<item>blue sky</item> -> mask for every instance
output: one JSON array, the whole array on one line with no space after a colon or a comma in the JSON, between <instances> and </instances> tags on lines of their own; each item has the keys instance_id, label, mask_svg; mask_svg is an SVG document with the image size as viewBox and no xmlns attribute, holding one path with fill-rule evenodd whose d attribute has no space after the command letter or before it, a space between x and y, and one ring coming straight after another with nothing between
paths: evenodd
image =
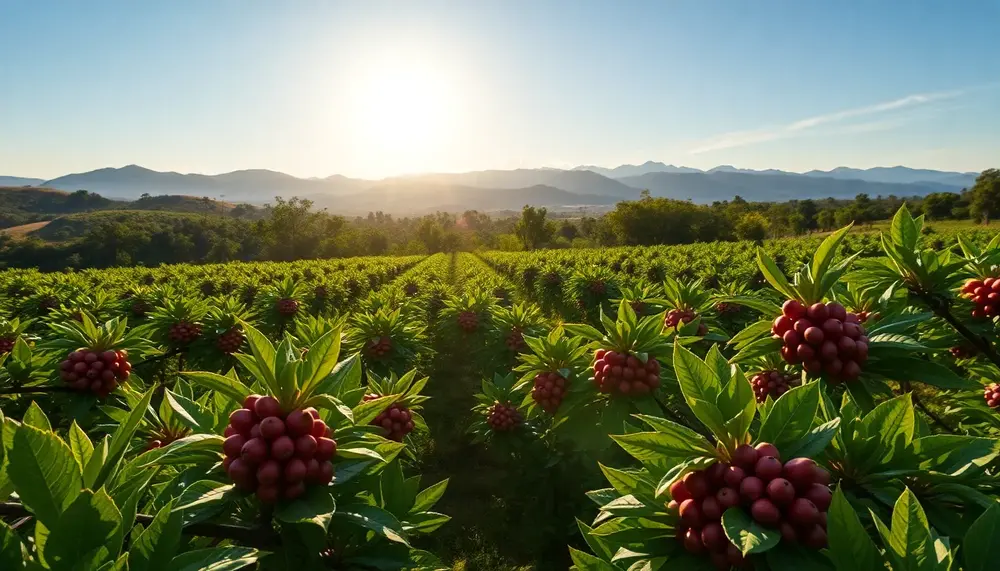
<instances>
[{"instance_id":1,"label":"blue sky","mask_svg":"<svg viewBox=\"0 0 1000 571\"><path fill-rule=\"evenodd\" d=\"M1000 4L996 1L626 1L486 0L464 1L296 1L177 0L166 2L0 0L0 29L5 47L0 59L0 174L46 178L108 166L138 164L159 170L212 173L263 167L301 176L379 177L414 172L595 164L605 166L653 160L706 168L718 165L799 170L903 164L916 167L976 171L1000 164L1000 50L996 43Z\"/></svg>"}]
</instances>

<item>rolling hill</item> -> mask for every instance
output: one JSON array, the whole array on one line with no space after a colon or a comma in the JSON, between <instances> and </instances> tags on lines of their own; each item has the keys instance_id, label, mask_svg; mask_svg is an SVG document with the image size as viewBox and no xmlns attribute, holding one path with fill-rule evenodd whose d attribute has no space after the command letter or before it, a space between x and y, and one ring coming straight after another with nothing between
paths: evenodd
<instances>
[{"instance_id":1,"label":"rolling hill","mask_svg":"<svg viewBox=\"0 0 1000 571\"><path fill-rule=\"evenodd\" d=\"M872 196L923 196L932 192L957 191L955 187L932 182L904 184L784 174L748 174L740 172L716 171L708 173L650 173L636 177L627 177L620 180L630 186L649 189L652 195L708 204L714 201L730 200L737 195L748 201L785 201L794 199L851 198L863 192Z\"/></svg>"},{"instance_id":2,"label":"rolling hill","mask_svg":"<svg viewBox=\"0 0 1000 571\"><path fill-rule=\"evenodd\" d=\"M36 186L43 183L44 179L31 178L12 176L0 176L0 187Z\"/></svg>"},{"instance_id":3,"label":"rolling hill","mask_svg":"<svg viewBox=\"0 0 1000 571\"><path fill-rule=\"evenodd\" d=\"M612 168L582 166L568 171L551 168L477 171L460 173L433 173L368 180L335 175L324 178L300 178L272 170L252 169L213 175L161 172L134 165L67 175L42 183L46 187L68 191L83 189L117 200L137 200L143 195L184 195L200 201L204 197L227 203L267 204L277 197L305 196L336 213L349 214L376 210L416 214L438 210L505 210L529 204L542 206L603 205L637 198L641 189L649 189L653 195L705 203L731 199L736 195L755 201L780 201L795 198L849 198L857 194L917 196L939 191L955 192L972 185L976 174L895 167L856 169L841 167L828 171L796 173L772 169L754 170L722 165L706 171L651 161L638 165L623 165ZM202 212L197 206L180 210ZM162 210L172 210L175 205L161 206Z\"/></svg>"}]
</instances>

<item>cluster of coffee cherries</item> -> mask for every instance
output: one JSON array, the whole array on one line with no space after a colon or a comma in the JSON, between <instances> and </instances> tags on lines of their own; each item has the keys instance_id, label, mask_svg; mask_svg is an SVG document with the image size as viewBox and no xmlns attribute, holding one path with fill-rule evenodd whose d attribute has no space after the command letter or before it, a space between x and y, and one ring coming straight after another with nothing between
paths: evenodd
<instances>
[{"instance_id":1,"label":"cluster of coffee cherries","mask_svg":"<svg viewBox=\"0 0 1000 571\"><path fill-rule=\"evenodd\" d=\"M641 300L634 300L629 302L630 306L637 316L642 316L646 308L645 302Z\"/></svg>"},{"instance_id":2,"label":"cluster of coffee cherries","mask_svg":"<svg viewBox=\"0 0 1000 571\"><path fill-rule=\"evenodd\" d=\"M465 333L472 333L477 329L479 322L479 317L477 313L473 311L464 311L459 313L457 320L458 325Z\"/></svg>"},{"instance_id":3,"label":"cluster of coffee cherries","mask_svg":"<svg viewBox=\"0 0 1000 571\"><path fill-rule=\"evenodd\" d=\"M1000 386L996 383L991 383L984 388L984 396L987 406L995 409L1000 407Z\"/></svg>"},{"instance_id":4,"label":"cluster of coffee cherries","mask_svg":"<svg viewBox=\"0 0 1000 571\"><path fill-rule=\"evenodd\" d=\"M971 301L974 305L971 315L976 318L993 318L1000 314L1000 278L988 277L984 279L969 279L961 289L961 295Z\"/></svg>"},{"instance_id":5,"label":"cluster of coffee cherries","mask_svg":"<svg viewBox=\"0 0 1000 571\"><path fill-rule=\"evenodd\" d=\"M853 381L858 378L868 357L868 337L856 314L847 312L843 305L837 302L815 303L807 308L798 300L787 300L782 307L782 315L776 318L772 325L772 335L782 340L781 357L790 364L802 363L804 369L810 373L817 374L825 372L833 380Z\"/></svg>"},{"instance_id":6,"label":"cluster of coffee cherries","mask_svg":"<svg viewBox=\"0 0 1000 571\"><path fill-rule=\"evenodd\" d=\"M773 371L762 371L753 376L750 381L752 387L757 401L760 403L766 402L768 395L774 400L776 400L791 388L800 384L800 379L798 375L771 370Z\"/></svg>"},{"instance_id":7,"label":"cluster of coffee cherries","mask_svg":"<svg viewBox=\"0 0 1000 571\"><path fill-rule=\"evenodd\" d=\"M740 306L735 304L724 302L719 302L715 304L715 309L718 313L723 314L736 313L740 311Z\"/></svg>"},{"instance_id":8,"label":"cluster of coffee cherries","mask_svg":"<svg viewBox=\"0 0 1000 571\"><path fill-rule=\"evenodd\" d=\"M678 329L684 324L691 322L698 316L692 309L673 309L667 312L664 321L664 325L669 328ZM698 336L705 336L708 332L707 325L700 321L696 334Z\"/></svg>"},{"instance_id":9,"label":"cluster of coffee cherries","mask_svg":"<svg viewBox=\"0 0 1000 571\"><path fill-rule=\"evenodd\" d=\"M809 458L795 458L783 463L775 446L763 442L755 447L742 445L734 452L731 463L717 462L705 469L691 472L671 485L668 510L678 514L680 519L678 534L686 549L693 554L709 553L714 564L722 570L731 566L742 567L746 564L738 550L733 551L720 523L722 515L727 509L738 507L747 511L753 519L763 526L780 530L783 541L801 544L812 549L822 549L827 545L826 514L832 499L829 473Z\"/></svg>"},{"instance_id":10,"label":"cluster of coffee cherries","mask_svg":"<svg viewBox=\"0 0 1000 571\"><path fill-rule=\"evenodd\" d=\"M417 295L419 292L419 286L414 282L407 282L404 287L404 291L406 295L411 297Z\"/></svg>"},{"instance_id":11,"label":"cluster of coffee cherries","mask_svg":"<svg viewBox=\"0 0 1000 571\"><path fill-rule=\"evenodd\" d=\"M865 310L860 311L855 312L857 316L860 323L864 324L870 319L877 319L880 315L878 313Z\"/></svg>"},{"instance_id":12,"label":"cluster of coffee cherries","mask_svg":"<svg viewBox=\"0 0 1000 571\"><path fill-rule=\"evenodd\" d=\"M332 438L332 433L313 408L296 409L284 414L278 401L272 396L249 395L243 402L243 407L230 414L230 422L225 431L223 467L237 487L247 492L254 492L262 503L273 503L282 498L292 500L305 493L307 484L326 485L332 480L334 473L332 459L336 452L336 443Z\"/></svg>"},{"instance_id":13,"label":"cluster of coffee cherries","mask_svg":"<svg viewBox=\"0 0 1000 571\"><path fill-rule=\"evenodd\" d=\"M202 325L186 321L180 321L171 326L168 332L168 337L170 342L176 345L185 345L189 344L198 338L202 332Z\"/></svg>"},{"instance_id":14,"label":"cluster of coffee cherries","mask_svg":"<svg viewBox=\"0 0 1000 571\"><path fill-rule=\"evenodd\" d=\"M132 303L130 307L130 311L135 317L142 318L146 316L152 309L151 305L146 302L141 300L137 300Z\"/></svg>"},{"instance_id":15,"label":"cluster of coffee cherries","mask_svg":"<svg viewBox=\"0 0 1000 571\"><path fill-rule=\"evenodd\" d=\"M591 294L596 296L600 296L605 294L607 290L606 283L602 280L592 280L588 285L588 289Z\"/></svg>"},{"instance_id":16,"label":"cluster of coffee cherries","mask_svg":"<svg viewBox=\"0 0 1000 571\"><path fill-rule=\"evenodd\" d=\"M125 381L130 377L131 365L127 359L127 350L109 350L101 352L84 349L79 349L72 352L60 364L60 377L70 387L79 391L90 391L104 397L115 389L120 381Z\"/></svg>"},{"instance_id":17,"label":"cluster of coffee cherries","mask_svg":"<svg viewBox=\"0 0 1000 571\"><path fill-rule=\"evenodd\" d=\"M295 315L298 311L299 307L299 302L290 298L284 298L277 301L276 306L277 312L281 315L287 317Z\"/></svg>"},{"instance_id":18,"label":"cluster of coffee cherries","mask_svg":"<svg viewBox=\"0 0 1000 571\"><path fill-rule=\"evenodd\" d=\"M8 353L11 352L16 342L16 339L10 338L0 338L0 354Z\"/></svg>"},{"instance_id":19,"label":"cluster of coffee cherries","mask_svg":"<svg viewBox=\"0 0 1000 571\"><path fill-rule=\"evenodd\" d=\"M384 431L383 437L393 440L401 442L405 436L411 432L414 428L411 411L405 406L399 402L395 402L379 414L370 424L381 427ZM363 402L367 402L381 397L373 393L367 394L363 397Z\"/></svg>"},{"instance_id":20,"label":"cluster of coffee cherries","mask_svg":"<svg viewBox=\"0 0 1000 571\"><path fill-rule=\"evenodd\" d=\"M519 410L509 400L503 403L496 401L486 410L487 422L493 431L500 432L507 432L512 431L522 424L523 418Z\"/></svg>"},{"instance_id":21,"label":"cluster of coffee cherries","mask_svg":"<svg viewBox=\"0 0 1000 571\"><path fill-rule=\"evenodd\" d=\"M611 350L599 349L595 353L595 360L593 364L593 382L600 392L607 394L636 395L646 395L657 389L660 385L660 363L655 359L650 358L646 363L642 363L636 356Z\"/></svg>"},{"instance_id":22,"label":"cluster of coffee cherries","mask_svg":"<svg viewBox=\"0 0 1000 571\"><path fill-rule=\"evenodd\" d=\"M366 355L372 358L381 358L388 354L392 349L392 340L387 336L381 336L376 339L370 339L365 349Z\"/></svg>"},{"instance_id":23,"label":"cluster of coffee cherries","mask_svg":"<svg viewBox=\"0 0 1000 571\"><path fill-rule=\"evenodd\" d=\"M554 414L565 397L567 388L566 385L568 381L557 372L542 372L535 376L533 388L531 393L534 401L546 412L550 414Z\"/></svg>"},{"instance_id":24,"label":"cluster of coffee cherries","mask_svg":"<svg viewBox=\"0 0 1000 571\"><path fill-rule=\"evenodd\" d=\"M973 345L966 345L962 345L954 346L949 349L950 354L957 359L965 359L974 357L978 354L978 350Z\"/></svg>"},{"instance_id":25,"label":"cluster of coffee cherries","mask_svg":"<svg viewBox=\"0 0 1000 571\"><path fill-rule=\"evenodd\" d=\"M505 344L509 351L519 352L526 347L521 329L517 327L514 327L505 339Z\"/></svg>"},{"instance_id":26,"label":"cluster of coffee cherries","mask_svg":"<svg viewBox=\"0 0 1000 571\"><path fill-rule=\"evenodd\" d=\"M218 349L225 354L232 354L238 352L244 341L244 335L237 327L233 327L220 334L216 344Z\"/></svg>"}]
</instances>

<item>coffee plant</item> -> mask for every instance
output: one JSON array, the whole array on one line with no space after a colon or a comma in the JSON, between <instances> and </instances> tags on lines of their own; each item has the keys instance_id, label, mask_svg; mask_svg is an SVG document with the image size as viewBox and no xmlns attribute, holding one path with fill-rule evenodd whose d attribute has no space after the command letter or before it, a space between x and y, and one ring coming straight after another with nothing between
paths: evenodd
<instances>
[{"instance_id":1,"label":"coffee plant","mask_svg":"<svg viewBox=\"0 0 1000 571\"><path fill-rule=\"evenodd\" d=\"M1000 240L983 230L925 235L926 223L902 207L884 233L841 230L826 236L747 243L479 253L95 270L48 274L26 269L0 271L0 569L106 570L285 569L436 569L504 566L497 558L473 559L462 551L478 541L513 566L590 570L722 569L945 570L982 571L994 568L992 548L1000 538L1000 355L996 348L1000 295Z\"/></svg>"}]
</instances>

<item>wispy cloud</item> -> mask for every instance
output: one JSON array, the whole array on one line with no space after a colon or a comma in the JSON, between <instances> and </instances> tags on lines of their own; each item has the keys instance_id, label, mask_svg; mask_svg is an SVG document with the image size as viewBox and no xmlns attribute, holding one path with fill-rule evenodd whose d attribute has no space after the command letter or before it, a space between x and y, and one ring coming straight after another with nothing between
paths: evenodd
<instances>
[{"instance_id":1,"label":"wispy cloud","mask_svg":"<svg viewBox=\"0 0 1000 571\"><path fill-rule=\"evenodd\" d=\"M852 120L863 117L868 117L926 105L934 102L957 98L965 93L963 90L916 94L885 102L811 117L792 122L784 125L756 130L731 132L703 141L690 150L690 154L698 154L806 135L820 127ZM905 123L904 121L872 121L851 126L839 132L861 133L895 128Z\"/></svg>"}]
</instances>

